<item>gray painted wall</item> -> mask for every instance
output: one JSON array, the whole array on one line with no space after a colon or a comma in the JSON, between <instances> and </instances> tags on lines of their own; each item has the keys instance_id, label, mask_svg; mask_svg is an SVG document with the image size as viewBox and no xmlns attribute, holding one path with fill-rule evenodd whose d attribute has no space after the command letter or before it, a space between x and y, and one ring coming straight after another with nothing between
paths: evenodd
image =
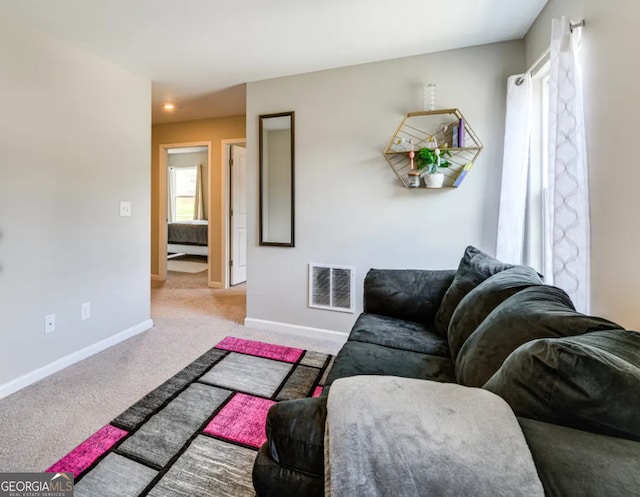
<instances>
[{"instance_id":1,"label":"gray painted wall","mask_svg":"<svg viewBox=\"0 0 640 497\"><path fill-rule=\"evenodd\" d=\"M0 94L4 95L0 133L0 345L4 355L0 363L0 387L8 382L123 331L145 323L150 317L149 273L151 86L149 82L83 51L0 16ZM57 319L57 331L44 335L44 315L55 312ZM133 216L119 217L120 200L131 200ZM92 318L81 322L81 303L91 301Z\"/></svg>"},{"instance_id":2,"label":"gray painted wall","mask_svg":"<svg viewBox=\"0 0 640 497\"><path fill-rule=\"evenodd\" d=\"M248 149L249 235L247 305L247 318L347 332L362 307L362 283L367 270L372 267L419 268L456 268L467 243L491 252L495 251L507 76L524 70L524 45L522 41L503 43L386 61L247 84L247 135ZM403 189L381 153L406 112L423 109L423 84L437 82L437 107L459 107L486 146L461 189L437 191ZM296 111L296 248L258 247L257 240L258 157L257 152L258 114ZM352 265L356 267L356 315L307 308L307 265L312 262Z\"/></svg>"}]
</instances>

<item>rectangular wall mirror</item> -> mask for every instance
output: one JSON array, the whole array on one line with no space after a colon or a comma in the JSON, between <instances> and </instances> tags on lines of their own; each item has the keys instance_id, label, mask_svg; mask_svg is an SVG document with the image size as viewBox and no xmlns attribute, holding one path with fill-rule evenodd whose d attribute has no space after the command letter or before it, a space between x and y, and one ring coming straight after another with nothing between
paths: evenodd
<instances>
[{"instance_id":1,"label":"rectangular wall mirror","mask_svg":"<svg viewBox=\"0 0 640 497\"><path fill-rule=\"evenodd\" d=\"M259 115L259 169L260 173L259 230L259 245L270 246L294 247L294 156L294 112Z\"/></svg>"}]
</instances>

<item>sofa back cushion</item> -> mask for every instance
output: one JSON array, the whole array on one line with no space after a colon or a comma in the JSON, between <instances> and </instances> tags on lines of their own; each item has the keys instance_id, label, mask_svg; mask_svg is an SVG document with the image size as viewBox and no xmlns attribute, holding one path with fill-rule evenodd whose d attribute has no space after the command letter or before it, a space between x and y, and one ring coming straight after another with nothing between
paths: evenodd
<instances>
[{"instance_id":1,"label":"sofa back cushion","mask_svg":"<svg viewBox=\"0 0 640 497\"><path fill-rule=\"evenodd\" d=\"M453 314L456 308L464 296L485 280L491 276L506 269L513 267L513 265L503 263L472 246L468 246L465 251L452 282L444 296L435 317L435 331L441 336L446 338L450 321Z\"/></svg>"},{"instance_id":2,"label":"sofa back cushion","mask_svg":"<svg viewBox=\"0 0 640 497\"><path fill-rule=\"evenodd\" d=\"M467 386L481 387L501 366L506 358L519 346L534 339L545 338L556 338L579 335L591 331L620 328L622 327L605 319L583 315L575 311L568 295L561 289L546 285L539 285L524 289L508 298L491 312L464 343L455 361L457 382Z\"/></svg>"},{"instance_id":3,"label":"sofa back cushion","mask_svg":"<svg viewBox=\"0 0 640 497\"><path fill-rule=\"evenodd\" d=\"M538 274L531 268L527 266L518 266L504 270L490 277L468 293L460 302L453 313L448 330L448 340L452 358L455 361L464 343L491 312L501 303L516 293L526 288L537 285L542 285L543 283Z\"/></svg>"},{"instance_id":4,"label":"sofa back cushion","mask_svg":"<svg viewBox=\"0 0 640 497\"><path fill-rule=\"evenodd\" d=\"M501 396L510 404L516 415L588 431L640 441L640 333L626 330L605 330L569 338L536 340L519 347L483 387Z\"/></svg>"},{"instance_id":5,"label":"sofa back cushion","mask_svg":"<svg viewBox=\"0 0 640 497\"><path fill-rule=\"evenodd\" d=\"M364 312L367 313L387 316L425 324L432 324L445 293L451 284L455 274L455 270L408 270L370 269L365 277L364 286Z\"/></svg>"}]
</instances>

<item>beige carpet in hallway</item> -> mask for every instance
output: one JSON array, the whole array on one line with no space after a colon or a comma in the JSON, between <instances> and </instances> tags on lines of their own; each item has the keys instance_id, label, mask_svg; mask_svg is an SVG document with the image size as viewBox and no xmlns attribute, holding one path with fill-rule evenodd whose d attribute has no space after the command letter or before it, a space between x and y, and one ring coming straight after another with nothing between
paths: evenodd
<instances>
[{"instance_id":1,"label":"beige carpet in hallway","mask_svg":"<svg viewBox=\"0 0 640 497\"><path fill-rule=\"evenodd\" d=\"M0 472L14 471L19 472L44 470L147 393L176 373L226 336L230 335L331 353L336 353L340 346L335 341L312 339L304 337L253 330L243 326L246 298L244 285L227 290L213 290L206 287L206 272L196 274L172 273L165 284L153 284L151 312L155 327L139 335L63 370L0 401Z\"/></svg>"}]
</instances>

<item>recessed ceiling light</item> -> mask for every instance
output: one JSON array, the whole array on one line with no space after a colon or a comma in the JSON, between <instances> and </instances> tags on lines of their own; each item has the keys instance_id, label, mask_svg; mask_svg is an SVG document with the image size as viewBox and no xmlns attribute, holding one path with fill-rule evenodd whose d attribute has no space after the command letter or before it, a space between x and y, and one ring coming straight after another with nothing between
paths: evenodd
<instances>
[{"instance_id":1,"label":"recessed ceiling light","mask_svg":"<svg viewBox=\"0 0 640 497\"><path fill-rule=\"evenodd\" d=\"M164 105L164 109L169 111L174 110L175 107L173 103L167 103L165 104Z\"/></svg>"}]
</instances>

